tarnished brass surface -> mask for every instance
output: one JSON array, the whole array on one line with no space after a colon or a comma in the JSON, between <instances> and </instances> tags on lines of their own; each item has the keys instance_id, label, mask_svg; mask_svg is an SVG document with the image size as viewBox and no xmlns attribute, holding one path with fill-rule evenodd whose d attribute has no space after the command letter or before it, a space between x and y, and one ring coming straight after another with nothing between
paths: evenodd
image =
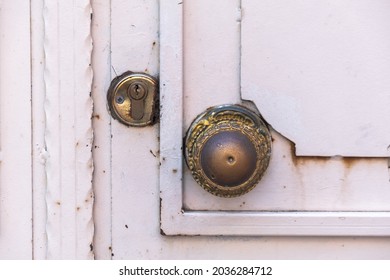
<instances>
[{"instance_id":1,"label":"tarnished brass surface","mask_svg":"<svg viewBox=\"0 0 390 280\"><path fill-rule=\"evenodd\" d=\"M125 124L131 126L144 126L152 124L156 121L158 114L158 101L157 97L158 91L158 84L156 80L149 75L142 73L134 73L129 71L115 78L111 83L107 96L108 106L110 110L112 117Z\"/></svg>"},{"instance_id":2,"label":"tarnished brass surface","mask_svg":"<svg viewBox=\"0 0 390 280\"><path fill-rule=\"evenodd\" d=\"M235 186L243 183L247 181L256 169L256 162L257 160L255 147L248 137L237 131L222 131L217 133L205 143L200 153L200 163L205 175L218 185L229 187Z\"/></svg>"},{"instance_id":3,"label":"tarnished brass surface","mask_svg":"<svg viewBox=\"0 0 390 280\"><path fill-rule=\"evenodd\" d=\"M185 140L185 155L187 164L195 180L206 190L215 195L223 197L234 197L242 195L253 189L260 180L268 166L271 153L271 137L267 127L257 114L241 106L235 105L223 105L208 109L195 120L188 131Z\"/></svg>"}]
</instances>

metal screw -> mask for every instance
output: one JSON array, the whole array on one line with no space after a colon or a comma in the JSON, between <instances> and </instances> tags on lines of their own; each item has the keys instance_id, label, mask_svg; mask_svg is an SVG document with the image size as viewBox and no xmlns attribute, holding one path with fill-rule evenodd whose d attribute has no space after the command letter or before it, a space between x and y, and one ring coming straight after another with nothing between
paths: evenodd
<instances>
[{"instance_id":1,"label":"metal screw","mask_svg":"<svg viewBox=\"0 0 390 280\"><path fill-rule=\"evenodd\" d=\"M122 104L124 101L125 100L123 96L119 95L117 96L116 96L115 100L117 104Z\"/></svg>"}]
</instances>

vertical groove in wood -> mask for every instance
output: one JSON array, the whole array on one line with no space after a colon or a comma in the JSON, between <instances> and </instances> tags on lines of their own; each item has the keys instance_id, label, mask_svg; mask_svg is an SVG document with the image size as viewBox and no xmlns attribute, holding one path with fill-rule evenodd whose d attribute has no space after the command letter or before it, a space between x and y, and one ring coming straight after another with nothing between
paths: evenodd
<instances>
[{"instance_id":1,"label":"vertical groove in wood","mask_svg":"<svg viewBox=\"0 0 390 280\"><path fill-rule=\"evenodd\" d=\"M44 36L45 70L44 76L46 92L45 107L46 122L45 139L47 155L46 164L47 188L46 198L47 208L47 223L46 230L48 242L47 247L47 258L52 259L93 259L93 249L92 242L94 229L92 212L93 202L92 176L93 168L92 153L93 133L91 121L93 106L91 96L92 73L91 62L92 43L91 34L91 6L88 0L74 2L45 0L44 5L44 20L45 32Z\"/></svg>"}]
</instances>

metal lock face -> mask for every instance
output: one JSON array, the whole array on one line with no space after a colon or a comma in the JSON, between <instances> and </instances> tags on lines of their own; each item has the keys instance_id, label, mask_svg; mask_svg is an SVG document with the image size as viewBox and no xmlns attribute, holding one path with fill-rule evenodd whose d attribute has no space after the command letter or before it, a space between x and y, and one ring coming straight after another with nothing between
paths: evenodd
<instances>
[{"instance_id":1,"label":"metal lock face","mask_svg":"<svg viewBox=\"0 0 390 280\"><path fill-rule=\"evenodd\" d=\"M158 91L158 82L152 76L142 73L135 73L128 71L117 77L112 81L108 91L107 98L109 109L113 118L116 119L122 123L131 126L146 126L155 123L158 117L158 101L157 97Z\"/></svg>"}]
</instances>

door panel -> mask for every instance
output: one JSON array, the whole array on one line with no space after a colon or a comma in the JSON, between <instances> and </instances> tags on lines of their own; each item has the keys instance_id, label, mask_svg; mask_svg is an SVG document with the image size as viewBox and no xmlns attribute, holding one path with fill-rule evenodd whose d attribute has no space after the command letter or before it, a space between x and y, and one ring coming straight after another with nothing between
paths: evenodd
<instances>
[{"instance_id":1,"label":"door panel","mask_svg":"<svg viewBox=\"0 0 390 280\"><path fill-rule=\"evenodd\" d=\"M95 79L93 92L96 114L94 119L95 141L98 147L93 150L96 164L94 176L95 196L95 236L94 249L96 258L133 259L266 259L383 258L389 258L389 237L295 237L290 235L347 235L386 235L389 215L383 210L373 219L373 213L312 211L279 211L278 207L302 209L344 209L343 197L351 205L363 203L363 186L359 186L353 199L337 190L339 181L345 177L341 165L355 165L349 172L354 174L344 190L353 191L364 165L337 157L327 162L315 157L302 159L293 156L291 142L273 130L275 153L263 182L244 198L224 199L213 196L198 186L185 167L182 149L182 139L192 120L208 107L224 103L241 103L256 111L252 103L240 101L240 59L241 1L234 0L208 1L191 0L179 1L112 1L110 6L106 1L94 0L94 71L101 79ZM159 125L140 129L127 127L109 119L104 98L109 85L109 80L127 70L144 71L160 78L161 120ZM387 159L370 159L375 175L382 179L387 173ZM386 209L379 201L371 203L364 201L366 209ZM306 171L318 172L325 168L330 176L320 177ZM285 189L275 181L282 173L287 175L278 183L289 182ZM317 184L319 178L333 187L320 189ZM339 201L332 201L336 193L340 194ZM271 236L277 233L291 236L283 237ZM293 172L302 172L305 176L299 176ZM107 81L106 72L112 72ZM252 235L267 234L261 238ZM165 236L178 234L191 236ZM312 161L309 169L307 160Z\"/></svg>"},{"instance_id":2,"label":"door panel","mask_svg":"<svg viewBox=\"0 0 390 280\"><path fill-rule=\"evenodd\" d=\"M242 97L255 102L263 116L271 126L295 144L296 156L342 156L365 157L387 157L390 140L390 131L387 121L390 117L389 107L390 103L390 82L388 78L390 72L390 3L386 1L353 0L337 1L267 1L246 0L242 2L244 13L242 27Z\"/></svg>"},{"instance_id":3,"label":"door panel","mask_svg":"<svg viewBox=\"0 0 390 280\"><path fill-rule=\"evenodd\" d=\"M365 1L351 3L347 1L342 5L353 6L357 12L352 14L337 3L324 3L312 5L310 1L296 3L289 1L243 1L242 6L243 11L242 36L239 22L241 15L238 2L232 1L222 4L214 1L215 8L199 2L188 1L184 10L184 127L188 128L197 115L207 108L218 104L240 103L240 80L242 84L242 99L253 100L262 114L272 127L273 147L272 157L269 168L262 180L252 192L239 198L229 199L214 197L197 186L187 168L184 169L183 207L188 210L244 210L279 211L388 211L390 207L388 200L390 193L387 158L373 158L367 159L335 157L297 157L299 146L313 150L317 145L325 145L312 155L321 156L324 148L335 148L335 144L327 138L336 134L348 155L354 148L349 143L352 133L344 127L359 130L362 120L347 110L357 111L361 117L365 115L361 109L368 110L367 114L374 118L370 112L374 111L378 118L376 123L382 124L377 133L384 133L387 129L386 122L381 119L388 112L383 107L372 111L372 106L367 106L368 102L386 103L388 78L377 84L377 90L366 90L349 79L348 64L355 63L365 71L375 68L374 73L359 73L367 79L378 79L383 75L376 71L388 67L389 63L361 54L374 52L377 56L386 55L387 36L381 37L386 30L386 17L372 17L372 13L382 10L375 5L386 5L380 1L367 11L362 8L369 6ZM283 125L312 145L295 143L276 132ZM377 38L369 41L366 46L351 43L349 36L362 41L366 33L360 33L361 28L367 25L366 20L372 24L364 30ZM327 18L326 14L335 17L352 31L352 35L345 28L325 25L322 18ZM319 67L309 71L308 78L300 75L294 80L292 76L286 80L281 76L297 72L296 67L304 68ZM291 88L288 96L281 90L269 95L259 88L263 86ZM301 118L311 121L327 135L321 135L316 128L297 125ZM320 87L322 78L333 82L324 84L338 91L329 99L329 89ZM327 61L333 61L332 56L343 57L349 52L348 60L336 60L334 65L323 65ZM323 105L322 117L305 115L310 111L319 112L318 104ZM351 125L343 124L339 119L339 112L348 119L352 116ZM302 111L290 103L291 97L301 102ZM241 72L242 80L234 65L240 64L240 49L242 54ZM284 39L289 36L297 46L293 48ZM331 101L347 108L341 109L325 103ZM310 92L317 92L313 100L314 104L309 103ZM211 16L219 8L227 12ZM373 84L355 77L360 84ZM365 143L370 150L375 143L370 141ZM332 122L331 127L326 127L321 121ZM331 132L331 128L341 130L343 134ZM366 19L357 26L353 25L361 18ZM296 31L304 28L310 29L303 33ZM335 75L336 79L328 79L328 75ZM320 97L327 102L316 102ZM375 96L373 92L379 93L384 96ZM364 107L353 105L355 101ZM367 66L379 64L377 68ZM299 65L290 60L295 58ZM343 73L334 73L338 69ZM369 17L364 17L365 11ZM358 91L351 88L356 86ZM286 71L283 75L279 71Z\"/></svg>"},{"instance_id":4,"label":"door panel","mask_svg":"<svg viewBox=\"0 0 390 280\"><path fill-rule=\"evenodd\" d=\"M342 157L338 154L317 152L310 157L298 157L296 145L275 130L272 123L263 112L262 106L288 121L289 127L303 136L314 131L310 128L305 129L298 124L292 123L301 117L314 121L314 116L307 116L289 103L288 99L279 101L300 117L289 116L287 112L274 107L274 103L278 103L277 94L270 95L269 99L263 98L262 91L247 86L250 82L260 84L264 81L259 74L270 75L272 71L255 69L256 65L263 67L267 64L259 53L273 53L275 46L260 42L262 31L257 22L259 14L266 10L257 2L242 2L242 6L234 1L218 5L225 11L224 17L208 16L208 6L201 2L187 1L183 9L163 10L170 5L164 3L161 15L171 18L161 23L161 78L162 86L161 147L160 188L162 200L162 227L165 234L191 234L262 235L266 234L285 235L389 235L389 206L387 202L390 195L388 168L388 161L384 154L377 158ZM259 112L270 125L273 139L273 149L270 166L254 190L240 197L226 199L211 195L198 186L183 163L183 154L178 147L192 119L209 107L229 103L239 103ZM340 77L332 85L340 85L339 104L343 104L349 99L355 85L350 82L349 76ZM238 59L234 47L242 54L241 75L224 69L221 57L230 63ZM320 71L312 71L310 77L319 82L347 62L340 60L333 66ZM320 44L323 52L329 51L344 54L350 45L347 40L334 44ZM311 20L304 17L307 9L316 11L308 2L306 9L297 10L304 15L296 17L301 27ZM267 22L282 17L276 7L271 13L267 13ZM351 54L349 61L362 65L360 56ZM279 86L285 85L275 77L271 79L264 79ZM325 139L317 142L334 148L335 144ZM231 82L236 81L243 84L242 93ZM295 64L287 60L284 67L294 70ZM231 86L230 91L218 86L225 81ZM341 29L336 31L336 38L349 33ZM244 100L252 100L257 107L253 107L250 102L239 102L240 93ZM308 111L316 111L313 104L304 104ZM162 36L174 26L176 31L168 36ZM343 123L334 123L336 129L343 130ZM325 99L329 96L326 90L319 93ZM370 73L369 78L376 79L382 76ZM321 32L320 23L314 22L317 31ZM183 69L180 61L174 57L184 57ZM386 93L386 84L377 91ZM379 48L382 54L385 49L381 41ZM219 48L222 41L227 43L223 49ZM350 153L346 150L346 155L355 155L356 150ZM301 88L306 84L304 78L300 83ZM178 28L182 19L184 23L182 29ZM324 33L328 34L329 27L325 26ZM313 91L309 84L306 93ZM236 14L241 9L242 19ZM283 42L282 37L275 37L278 41ZM301 95L298 100L307 101ZM350 140L343 137L344 144ZM348 119L350 112L344 111ZM380 67L387 67L380 61ZM370 47L362 47L366 52ZM294 56L292 51L284 51ZM363 95L367 91L356 92ZM361 156L374 155L362 153ZM180 181L183 172L184 181ZM273 35L271 27L268 32ZM319 54L317 60L324 56ZM176 78L183 76L182 81ZM288 32L298 32L294 29ZM183 122L181 110L184 114Z\"/></svg>"}]
</instances>

